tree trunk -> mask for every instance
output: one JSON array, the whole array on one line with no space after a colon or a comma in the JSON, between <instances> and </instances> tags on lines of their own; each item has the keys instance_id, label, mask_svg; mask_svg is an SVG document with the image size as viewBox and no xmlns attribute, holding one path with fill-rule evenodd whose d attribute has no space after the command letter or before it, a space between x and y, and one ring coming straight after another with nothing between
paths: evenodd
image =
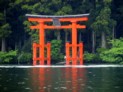
<instances>
[{"instance_id":1,"label":"tree trunk","mask_svg":"<svg viewBox=\"0 0 123 92\"><path fill-rule=\"evenodd\" d=\"M65 30L65 44L68 40L68 32L69 31Z\"/></svg>"},{"instance_id":2,"label":"tree trunk","mask_svg":"<svg viewBox=\"0 0 123 92\"><path fill-rule=\"evenodd\" d=\"M101 46L102 48L106 48L106 36L104 31L102 31L101 38L102 43Z\"/></svg>"},{"instance_id":3,"label":"tree trunk","mask_svg":"<svg viewBox=\"0 0 123 92\"><path fill-rule=\"evenodd\" d=\"M6 51L6 47L5 38L2 38L2 42L1 51L4 52Z\"/></svg>"},{"instance_id":4,"label":"tree trunk","mask_svg":"<svg viewBox=\"0 0 123 92\"><path fill-rule=\"evenodd\" d=\"M19 43L17 42L15 42L15 48L13 49L18 50L19 50Z\"/></svg>"},{"instance_id":5,"label":"tree trunk","mask_svg":"<svg viewBox=\"0 0 123 92\"><path fill-rule=\"evenodd\" d=\"M57 32L57 40L60 40L61 39L60 35L60 31L58 29Z\"/></svg>"},{"instance_id":6,"label":"tree trunk","mask_svg":"<svg viewBox=\"0 0 123 92\"><path fill-rule=\"evenodd\" d=\"M113 39L115 39L115 30L114 25L112 31L113 31L112 38Z\"/></svg>"},{"instance_id":7,"label":"tree trunk","mask_svg":"<svg viewBox=\"0 0 123 92\"><path fill-rule=\"evenodd\" d=\"M18 49L21 50L22 48L21 44L22 44L21 40L19 40L18 45Z\"/></svg>"},{"instance_id":8,"label":"tree trunk","mask_svg":"<svg viewBox=\"0 0 123 92\"><path fill-rule=\"evenodd\" d=\"M95 33L96 32L92 31L92 53L95 53L95 46L96 44Z\"/></svg>"}]
</instances>

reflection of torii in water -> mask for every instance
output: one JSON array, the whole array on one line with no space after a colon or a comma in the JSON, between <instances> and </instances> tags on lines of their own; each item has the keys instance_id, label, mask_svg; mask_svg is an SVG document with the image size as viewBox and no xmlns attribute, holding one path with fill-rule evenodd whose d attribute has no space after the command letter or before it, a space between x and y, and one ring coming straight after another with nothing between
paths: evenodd
<instances>
[{"instance_id":1,"label":"reflection of torii in water","mask_svg":"<svg viewBox=\"0 0 123 92\"><path fill-rule=\"evenodd\" d=\"M88 16L89 14L70 15L58 16L39 15L26 14L26 17L27 15L29 21L34 22L38 22L38 24L34 26L30 26L31 29L39 29L39 44L35 43L33 45L33 65L37 65L37 62L38 60L40 65L44 65L46 63L43 61L47 60L47 65L50 65L51 64L50 59L51 61L50 54L50 43L45 44L44 39L45 39L44 36L45 29L72 29L72 44L71 44L67 42L66 45L66 64L69 65L70 63L70 61L72 61L72 65L76 65L78 64L77 61L79 61L79 64L82 65L83 63L83 44L82 42L78 44L77 41L77 29L82 29L87 27L84 25L78 24L79 21L86 21L88 20ZM61 22L71 22L71 24L67 25L61 25ZM46 47L47 49L47 55L45 58L44 52L44 48ZM46 22L52 22L52 20L54 25L47 25ZM77 48L79 48L79 57L77 57ZM72 48L72 56L70 56L70 48ZM39 53L39 58L37 55L38 51ZM36 49L39 48L39 51Z\"/></svg>"},{"instance_id":2,"label":"reflection of torii in water","mask_svg":"<svg viewBox=\"0 0 123 92\"><path fill-rule=\"evenodd\" d=\"M32 76L30 76L31 80L31 83L30 84L32 85L31 90L32 88L32 92L60 92L58 91L67 92L81 92L79 91L83 92L86 87L85 84L86 86L86 69L84 68L74 68L76 67L69 68L71 67L61 68L55 68L55 70L57 69L57 71L55 71L54 72L54 68L49 67L49 68L44 67L46 68L41 67L43 68L32 68L32 71L30 71ZM53 75L56 74L55 76ZM61 74L58 74L59 73Z\"/></svg>"}]
</instances>

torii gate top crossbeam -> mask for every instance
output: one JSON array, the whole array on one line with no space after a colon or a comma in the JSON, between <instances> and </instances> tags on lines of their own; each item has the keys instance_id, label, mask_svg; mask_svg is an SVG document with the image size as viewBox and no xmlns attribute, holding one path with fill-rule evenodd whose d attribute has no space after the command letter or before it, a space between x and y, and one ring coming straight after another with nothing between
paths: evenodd
<instances>
[{"instance_id":1,"label":"torii gate top crossbeam","mask_svg":"<svg viewBox=\"0 0 123 92\"><path fill-rule=\"evenodd\" d=\"M68 22L66 21L72 22L85 21L89 20L88 19L89 14L85 14L71 15L61 15L63 16L59 15L61 16L46 15L38 15L30 14L26 14L26 16L27 16L29 21L32 22L40 22L38 23L43 22L41 23L48 22L54 22L54 19L57 19L58 22ZM62 25L58 26L57 25L53 26L44 24L44 29L48 29L61 28L68 28L66 29L71 28L72 28L72 25L68 25L66 26ZM85 25L81 25L77 24L76 28L86 28L86 26ZM40 25L36 25L38 26L31 26L31 29L35 29L40 27Z\"/></svg>"},{"instance_id":2,"label":"torii gate top crossbeam","mask_svg":"<svg viewBox=\"0 0 123 92\"><path fill-rule=\"evenodd\" d=\"M80 18L89 16L89 13L85 14L81 14L73 15L64 15L60 16L62 15L57 16L51 15L36 15L32 14L34 15L30 14L26 14L27 17L38 18Z\"/></svg>"}]
</instances>

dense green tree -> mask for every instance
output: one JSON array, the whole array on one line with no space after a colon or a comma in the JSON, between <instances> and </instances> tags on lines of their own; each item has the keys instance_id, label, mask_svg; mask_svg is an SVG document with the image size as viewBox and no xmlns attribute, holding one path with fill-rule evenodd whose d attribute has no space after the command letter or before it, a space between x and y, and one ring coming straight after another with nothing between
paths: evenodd
<instances>
[{"instance_id":1,"label":"dense green tree","mask_svg":"<svg viewBox=\"0 0 123 92\"><path fill-rule=\"evenodd\" d=\"M2 43L1 46L1 51L4 51L2 52L6 51L6 37L8 37L11 32L11 27L8 21L9 16L8 18L7 14L8 16L9 7L10 9L9 4L11 2L9 2L5 0L1 0L0 3L0 7L1 5L0 10L0 39Z\"/></svg>"},{"instance_id":2,"label":"dense green tree","mask_svg":"<svg viewBox=\"0 0 123 92\"><path fill-rule=\"evenodd\" d=\"M117 38L119 38L123 36L123 30L122 32L123 26L123 20L122 22L123 18L123 1L122 0L118 0L117 2L117 0L113 0L112 5L111 9L112 7L112 12L111 17L116 20L117 24L115 29L114 27L114 36Z\"/></svg>"},{"instance_id":3,"label":"dense green tree","mask_svg":"<svg viewBox=\"0 0 123 92\"><path fill-rule=\"evenodd\" d=\"M92 25L93 29L96 31L98 31L98 33L101 33L101 46L102 48L106 48L107 39L106 36L107 38L106 34L108 34L108 35L112 33L111 30L110 26L111 28L113 24L112 25L113 22L111 21L113 21L110 16L111 16L111 9L110 8L111 0L104 0L102 4L104 4L100 7L102 7L99 11L97 17L96 15L96 19Z\"/></svg>"}]
</instances>

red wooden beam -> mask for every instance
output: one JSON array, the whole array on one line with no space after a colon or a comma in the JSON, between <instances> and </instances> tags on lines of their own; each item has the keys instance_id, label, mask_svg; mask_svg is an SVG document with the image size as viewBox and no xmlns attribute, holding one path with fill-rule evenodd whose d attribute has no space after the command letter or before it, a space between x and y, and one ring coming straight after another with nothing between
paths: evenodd
<instances>
[{"instance_id":1,"label":"red wooden beam","mask_svg":"<svg viewBox=\"0 0 123 92\"><path fill-rule=\"evenodd\" d=\"M88 17L83 17L81 18L59 18L60 23L61 22L65 22L70 21L70 22L77 21L75 22L82 21L87 21L88 19ZM28 20L32 22L52 22L54 20L51 18L33 18L29 17Z\"/></svg>"},{"instance_id":2,"label":"red wooden beam","mask_svg":"<svg viewBox=\"0 0 123 92\"><path fill-rule=\"evenodd\" d=\"M63 26L59 26L55 27L57 26L52 26L44 25L44 29L71 29L72 27L72 25ZM76 27L76 28L81 29L83 29L87 27L84 25L79 25L79 23ZM30 26L30 29L40 29L40 26L38 25L34 26Z\"/></svg>"}]
</instances>

